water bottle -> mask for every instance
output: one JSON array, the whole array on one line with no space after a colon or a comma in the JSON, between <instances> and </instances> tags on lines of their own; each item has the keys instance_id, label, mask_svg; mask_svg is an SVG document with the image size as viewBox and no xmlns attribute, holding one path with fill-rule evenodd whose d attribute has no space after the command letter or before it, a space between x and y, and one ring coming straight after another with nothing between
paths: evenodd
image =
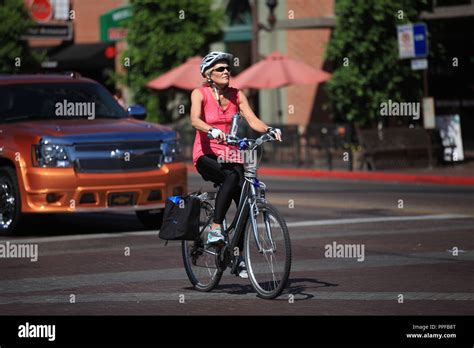
<instances>
[{"instance_id":1,"label":"water bottle","mask_svg":"<svg viewBox=\"0 0 474 348\"><path fill-rule=\"evenodd\" d=\"M237 142L237 138L238 124L240 119L240 115L241 114L237 113L232 116L232 120L230 133L229 133L227 142L232 144Z\"/></svg>"}]
</instances>

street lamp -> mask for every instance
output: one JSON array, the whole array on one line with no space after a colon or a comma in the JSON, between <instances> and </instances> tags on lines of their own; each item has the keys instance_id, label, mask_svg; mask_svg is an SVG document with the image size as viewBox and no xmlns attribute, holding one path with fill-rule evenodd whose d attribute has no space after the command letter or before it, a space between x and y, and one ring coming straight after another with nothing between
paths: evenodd
<instances>
[{"instance_id":1,"label":"street lamp","mask_svg":"<svg viewBox=\"0 0 474 348\"><path fill-rule=\"evenodd\" d=\"M273 29L276 22L276 18L274 14L274 10L275 8L278 4L278 0L267 0L266 3L267 7L268 7L270 12L268 16L267 20L269 24L271 29Z\"/></svg>"},{"instance_id":2,"label":"street lamp","mask_svg":"<svg viewBox=\"0 0 474 348\"><path fill-rule=\"evenodd\" d=\"M250 1L252 21L252 64L255 64L258 60L258 32L262 29L268 32L273 30L276 22L276 18L274 12L278 4L278 0L266 0L266 5L269 10L269 14L267 18L268 26L258 22L258 6L256 0Z\"/></svg>"},{"instance_id":3,"label":"street lamp","mask_svg":"<svg viewBox=\"0 0 474 348\"><path fill-rule=\"evenodd\" d=\"M251 53L251 61L252 65L258 62L259 57L258 52L258 35L260 30L263 29L268 32L272 31L276 22L276 18L274 14L274 10L278 4L278 0L266 0L266 5L269 10L269 14L267 20L269 27L266 26L258 21L258 9L257 0L249 0L250 5L252 20L252 30ZM252 106L254 110L258 109L258 100L256 91L251 90L251 94L250 98Z\"/></svg>"}]
</instances>

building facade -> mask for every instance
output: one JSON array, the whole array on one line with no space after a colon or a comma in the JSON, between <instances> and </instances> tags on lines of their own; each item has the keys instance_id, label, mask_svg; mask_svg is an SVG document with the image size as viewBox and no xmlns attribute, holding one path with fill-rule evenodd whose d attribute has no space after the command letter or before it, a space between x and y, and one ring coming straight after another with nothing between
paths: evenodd
<instances>
[{"instance_id":1,"label":"building facade","mask_svg":"<svg viewBox=\"0 0 474 348\"><path fill-rule=\"evenodd\" d=\"M213 6L220 7L226 10L226 23L223 28L222 40L212 45L211 49L225 50L233 53L241 59L237 73L251 65L253 37L257 38L257 58L260 59L275 51L279 51L290 58L301 61L317 69L330 70L325 58L325 50L336 22L334 10L335 0L275 0L274 16L276 20L272 28L267 21L269 13L268 1L258 0L215 0ZM116 60L124 45L125 32L114 27L114 22L118 23L130 14L125 9L129 0L25 0L25 4L38 18L38 26L70 26L69 35L50 36L35 34L28 36L29 44L36 49L47 52L47 58L43 65L44 70L52 71L73 70L104 83L112 91L115 87L108 77L117 67ZM442 43L446 48L444 56L429 56L428 92L435 100L435 114L459 114L465 147L474 149L474 93L474 4L472 0L435 0L433 11L421 13L421 20L427 23L430 41ZM327 101L323 84L318 84L283 87L279 89L260 90L256 99L256 111L263 120L271 124L297 125L302 135L309 124L331 122L330 113L323 107ZM51 4L51 14L39 5L45 3ZM260 30L254 35L255 22L259 23Z\"/></svg>"},{"instance_id":2,"label":"building facade","mask_svg":"<svg viewBox=\"0 0 474 348\"><path fill-rule=\"evenodd\" d=\"M36 23L37 31L28 36L29 45L34 49L45 54L45 59L42 63L42 67L45 72L74 71L99 81L113 91L114 85L110 78L115 69L115 59L117 55L115 44L113 40L101 40L100 17L108 12L126 5L127 0L43 0L39 1L31 0L25 0L25 4ZM47 29L58 32L60 28L68 26L68 33L61 35L45 35ZM41 18L35 15L34 11L46 14Z\"/></svg>"}]
</instances>

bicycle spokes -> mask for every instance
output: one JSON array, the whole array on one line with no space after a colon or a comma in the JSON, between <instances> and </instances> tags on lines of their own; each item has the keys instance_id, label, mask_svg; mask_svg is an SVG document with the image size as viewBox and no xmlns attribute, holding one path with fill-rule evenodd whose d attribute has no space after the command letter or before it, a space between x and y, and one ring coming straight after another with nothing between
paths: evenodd
<instances>
[{"instance_id":1,"label":"bicycle spokes","mask_svg":"<svg viewBox=\"0 0 474 348\"><path fill-rule=\"evenodd\" d=\"M291 261L291 249L288 232L286 225L276 209L267 204L260 204L259 214L255 217L251 215L247 226L245 248L247 267L252 285L260 295L265 298L273 298L279 295L285 286L289 276L290 265Z\"/></svg>"}]
</instances>

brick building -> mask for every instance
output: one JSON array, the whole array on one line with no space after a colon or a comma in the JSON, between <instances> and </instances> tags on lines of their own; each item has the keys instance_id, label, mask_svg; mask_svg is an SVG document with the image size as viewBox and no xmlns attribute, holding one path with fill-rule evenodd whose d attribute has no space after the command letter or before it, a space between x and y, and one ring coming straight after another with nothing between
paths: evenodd
<instances>
[{"instance_id":1,"label":"brick building","mask_svg":"<svg viewBox=\"0 0 474 348\"><path fill-rule=\"evenodd\" d=\"M317 69L324 69L324 50L335 22L333 0L279 0L274 10L276 22L272 30L262 29L258 31L258 57L261 58L277 50L291 58L305 63ZM259 106L257 112L260 117L267 122L275 124L283 124L298 125L301 133L306 128L307 124L316 120L323 121L329 121L328 112L321 110L325 97L320 85L300 85L259 91ZM250 57L252 34L252 14L256 14L259 24L263 27L269 27L267 20L269 9L265 1L256 1L255 12L251 13L251 0L226 0L222 4L227 10L229 17L242 19L224 28L224 35L223 42L217 43L213 48L229 51L242 58L245 66L250 65ZM240 15L232 14L230 9L241 11ZM280 118L278 114L279 110L283 111ZM248 54L244 54L245 49ZM239 6L234 5L238 2Z\"/></svg>"},{"instance_id":2,"label":"brick building","mask_svg":"<svg viewBox=\"0 0 474 348\"><path fill-rule=\"evenodd\" d=\"M115 46L113 42L104 42L100 37L100 17L108 12L126 5L127 0L49 0L52 12L47 20L37 21L38 30L32 34L28 35L28 40L31 47L46 54L46 58L42 65L45 71L53 72L58 71L76 71L85 76L98 80L112 90L115 88L108 78L108 74L115 70ZM68 27L68 35L44 35L45 31L41 34L41 28L47 27L52 28ZM34 20L33 8L40 12L44 12L49 9L40 7L49 2L41 1L37 5L34 0L25 0L25 4L30 11ZM59 15L59 7L63 13Z\"/></svg>"},{"instance_id":3,"label":"brick building","mask_svg":"<svg viewBox=\"0 0 474 348\"><path fill-rule=\"evenodd\" d=\"M330 38L331 32L331 28L335 22L334 15L333 0L308 1L300 0L288 0L286 3L286 12L290 18L280 23L277 27L287 31L287 53L289 57L302 61L315 68L321 69L325 68L324 59L325 48ZM329 115L322 108L322 104L326 99L321 85L304 85L300 86L293 86L288 88L288 105L294 105L294 114L288 114L287 121L290 124L296 124L304 128L310 123L315 121L324 122L329 121Z\"/></svg>"}]
</instances>

